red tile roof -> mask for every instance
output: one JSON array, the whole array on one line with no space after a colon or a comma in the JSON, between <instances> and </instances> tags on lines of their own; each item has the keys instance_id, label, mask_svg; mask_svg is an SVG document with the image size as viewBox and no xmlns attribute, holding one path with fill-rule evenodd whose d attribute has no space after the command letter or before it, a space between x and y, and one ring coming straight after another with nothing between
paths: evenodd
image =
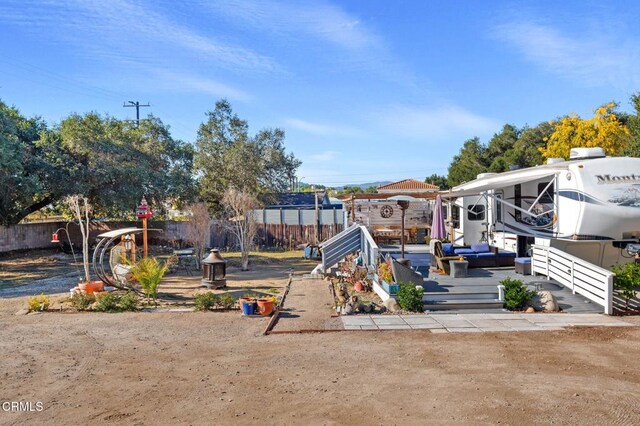
<instances>
[{"instance_id":1,"label":"red tile roof","mask_svg":"<svg viewBox=\"0 0 640 426\"><path fill-rule=\"evenodd\" d=\"M378 190L423 190L427 189L435 190L439 190L439 187L435 185L423 182L418 181L413 179L407 179L400 181L377 187Z\"/></svg>"}]
</instances>

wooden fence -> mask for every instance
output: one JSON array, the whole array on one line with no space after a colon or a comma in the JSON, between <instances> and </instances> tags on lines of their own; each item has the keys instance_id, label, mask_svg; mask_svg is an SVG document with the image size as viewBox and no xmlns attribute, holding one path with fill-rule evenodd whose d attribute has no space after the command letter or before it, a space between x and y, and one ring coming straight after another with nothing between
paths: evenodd
<instances>
[{"instance_id":1,"label":"wooden fence","mask_svg":"<svg viewBox=\"0 0 640 426\"><path fill-rule=\"evenodd\" d=\"M67 222L43 222L20 224L8 227L0 227L0 253L15 251L48 248L56 247L51 242L52 234L58 230L67 226ZM261 247L268 248L272 247L293 248L309 243L314 243L316 229L315 225L258 224L258 231L256 243ZM154 245L163 245L175 247L185 247L191 245L187 240L187 231L188 221L155 221L151 220L148 228L157 228L163 231L149 233L149 244ZM213 222L209 242L210 247L227 248L232 249L238 247L234 237L220 222ZM93 243L98 235L111 230L132 227L140 227L142 223L131 221L97 221L90 224L90 241ZM319 227L320 241L326 240L343 230L343 224L326 224ZM71 222L68 227L70 240L77 246L81 246L82 240L79 226ZM60 241L66 243L68 239L65 231L60 231L58 235Z\"/></svg>"}]
</instances>

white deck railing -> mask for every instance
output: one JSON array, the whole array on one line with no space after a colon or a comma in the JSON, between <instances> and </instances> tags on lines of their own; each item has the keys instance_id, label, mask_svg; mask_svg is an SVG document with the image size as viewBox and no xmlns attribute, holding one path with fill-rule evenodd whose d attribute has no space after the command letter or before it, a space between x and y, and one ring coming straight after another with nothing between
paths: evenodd
<instances>
[{"instance_id":1,"label":"white deck railing","mask_svg":"<svg viewBox=\"0 0 640 426\"><path fill-rule=\"evenodd\" d=\"M532 273L544 275L559 282L566 287L590 300L603 306L606 314L612 314L613 308L613 282L615 274L601 267L592 264L584 260L552 247L534 245L532 256Z\"/></svg>"},{"instance_id":2,"label":"white deck railing","mask_svg":"<svg viewBox=\"0 0 640 426\"><path fill-rule=\"evenodd\" d=\"M330 268L334 266L347 255L356 251L360 251L366 266L375 265L378 259L379 253L379 248L369 233L365 226L355 224L340 233L325 241L320 244L322 256L322 268L325 273Z\"/></svg>"}]
</instances>

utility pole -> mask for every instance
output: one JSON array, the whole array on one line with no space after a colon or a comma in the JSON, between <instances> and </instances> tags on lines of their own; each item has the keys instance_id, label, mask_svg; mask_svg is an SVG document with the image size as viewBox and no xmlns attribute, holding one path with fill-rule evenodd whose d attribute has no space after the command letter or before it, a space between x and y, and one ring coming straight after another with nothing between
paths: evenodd
<instances>
[{"instance_id":1,"label":"utility pole","mask_svg":"<svg viewBox=\"0 0 640 426\"><path fill-rule=\"evenodd\" d=\"M150 103L144 104L140 104L140 102L138 101L128 101L128 104L124 103L122 107L135 107L136 109L136 126L139 126L140 118L140 108L143 107L150 107Z\"/></svg>"}]
</instances>

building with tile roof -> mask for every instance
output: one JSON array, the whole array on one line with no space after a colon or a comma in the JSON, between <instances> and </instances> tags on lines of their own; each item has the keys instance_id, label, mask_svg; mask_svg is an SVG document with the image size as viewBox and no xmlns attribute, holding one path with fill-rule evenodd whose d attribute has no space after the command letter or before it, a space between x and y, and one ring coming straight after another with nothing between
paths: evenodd
<instances>
[{"instance_id":1,"label":"building with tile roof","mask_svg":"<svg viewBox=\"0 0 640 426\"><path fill-rule=\"evenodd\" d=\"M440 190L438 186L428 183L422 182L412 179L407 179L381 186L377 188L378 193L383 194L388 193L392 193L396 194L403 193L432 192L434 193Z\"/></svg>"}]
</instances>

